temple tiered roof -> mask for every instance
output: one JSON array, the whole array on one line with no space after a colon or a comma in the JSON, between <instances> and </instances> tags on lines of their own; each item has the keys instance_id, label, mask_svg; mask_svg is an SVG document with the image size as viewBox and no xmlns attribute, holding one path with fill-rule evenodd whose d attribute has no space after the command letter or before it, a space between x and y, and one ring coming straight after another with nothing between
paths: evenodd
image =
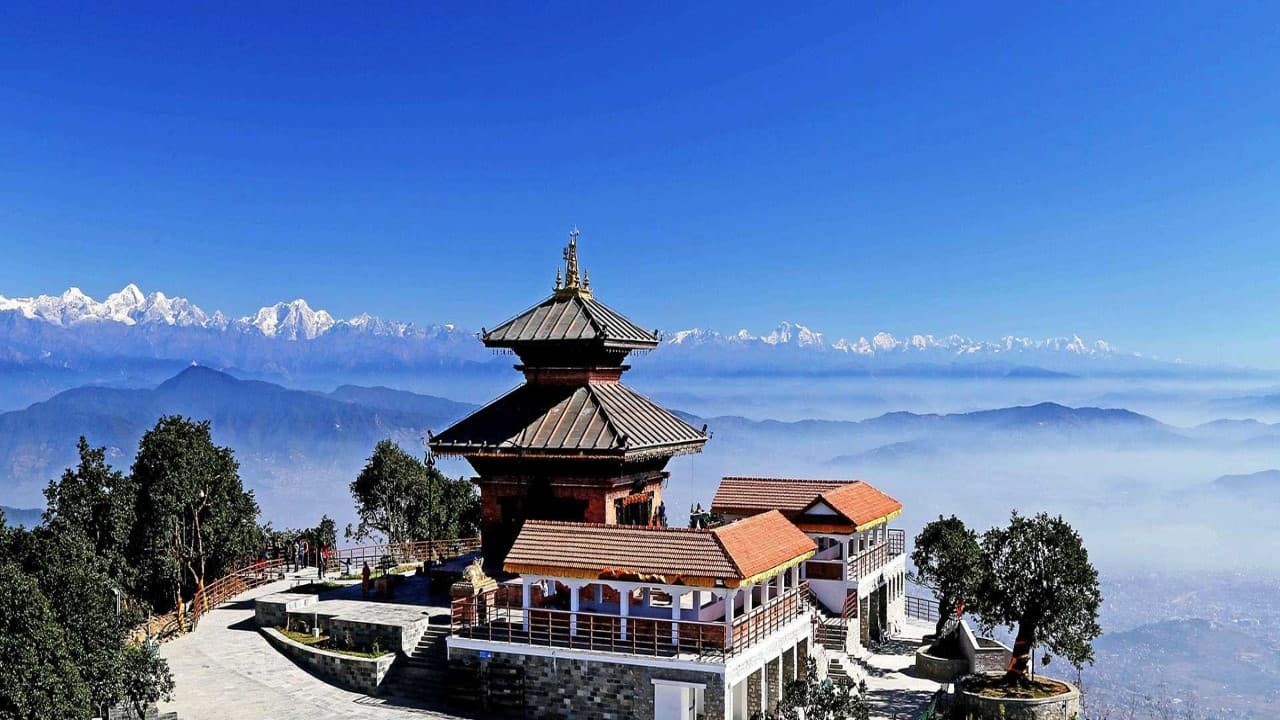
<instances>
[{"instance_id":1,"label":"temple tiered roof","mask_svg":"<svg viewBox=\"0 0 1280 720\"><path fill-rule=\"evenodd\" d=\"M623 349L649 349L657 346L658 340L655 332L643 329L624 316L588 295L558 291L545 300L484 334L482 338L486 346L512 348L529 343L560 342L598 342L608 347Z\"/></svg>"},{"instance_id":2,"label":"temple tiered roof","mask_svg":"<svg viewBox=\"0 0 1280 720\"><path fill-rule=\"evenodd\" d=\"M632 459L651 454L671 455L697 451L706 441L706 434L619 382L580 385L528 384L519 387L470 415L432 439L432 449L440 454L476 456L511 454L578 457L589 455Z\"/></svg>"}]
</instances>

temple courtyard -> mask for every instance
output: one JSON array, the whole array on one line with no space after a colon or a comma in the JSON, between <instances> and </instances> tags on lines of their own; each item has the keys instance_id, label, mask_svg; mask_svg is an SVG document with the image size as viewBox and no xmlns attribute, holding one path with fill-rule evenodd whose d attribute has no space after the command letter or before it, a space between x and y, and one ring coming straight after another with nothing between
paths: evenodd
<instances>
[{"instance_id":1,"label":"temple courtyard","mask_svg":"<svg viewBox=\"0 0 1280 720\"><path fill-rule=\"evenodd\" d=\"M406 699L381 697L345 690L308 672L271 646L258 630L254 607L256 598L289 592L292 587L315 580L315 569L305 569L282 580L251 590L204 616L196 630L161 646L161 652L172 668L177 684L173 701L161 705L161 712L177 711L179 718L194 720L244 718L267 720L309 720L427 718L452 719L462 716L438 711ZM905 720L916 717L937 690L938 684L908 674L920 637L933 628L913 620L902 629L898 638L862 655L848 673L865 681L873 718L880 720ZM325 594L319 601L325 611L379 623L398 620L409 622L425 614L447 613L437 599L422 592L422 584L406 583L393 602L362 601L358 585Z\"/></svg>"}]
</instances>

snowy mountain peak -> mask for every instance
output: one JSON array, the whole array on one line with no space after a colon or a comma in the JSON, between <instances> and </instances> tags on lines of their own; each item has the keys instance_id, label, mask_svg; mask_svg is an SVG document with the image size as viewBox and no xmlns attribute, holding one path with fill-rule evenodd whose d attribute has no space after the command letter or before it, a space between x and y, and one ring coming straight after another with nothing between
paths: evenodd
<instances>
[{"instance_id":1,"label":"snowy mountain peak","mask_svg":"<svg viewBox=\"0 0 1280 720\"><path fill-rule=\"evenodd\" d=\"M336 324L334 319L326 310L314 311L304 299L299 298L287 303L281 303L261 308L248 322L268 337L284 337L291 340L302 338L312 340L329 330Z\"/></svg>"}]
</instances>

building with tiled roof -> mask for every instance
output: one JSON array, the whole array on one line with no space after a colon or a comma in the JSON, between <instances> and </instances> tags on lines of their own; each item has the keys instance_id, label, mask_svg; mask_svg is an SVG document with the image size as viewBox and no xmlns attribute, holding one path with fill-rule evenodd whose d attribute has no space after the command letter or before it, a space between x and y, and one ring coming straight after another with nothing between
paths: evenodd
<instances>
[{"instance_id":1,"label":"building with tiled roof","mask_svg":"<svg viewBox=\"0 0 1280 720\"><path fill-rule=\"evenodd\" d=\"M505 560L504 568L508 573L550 575L558 578L651 580L656 583L694 587L738 587L781 572L813 556L817 548L815 542L775 511L713 529L665 528L527 520Z\"/></svg>"},{"instance_id":2,"label":"building with tiled roof","mask_svg":"<svg viewBox=\"0 0 1280 720\"><path fill-rule=\"evenodd\" d=\"M847 633L842 644L860 645L879 640L893 624L905 618L905 537L902 530L889 528L890 521L902 514L902 503L868 483L858 480L810 479L729 476L722 479L712 502L711 514L732 521L778 511L819 545L818 553L804 564L805 576L817 602L832 616L831 631Z\"/></svg>"},{"instance_id":3,"label":"building with tiled roof","mask_svg":"<svg viewBox=\"0 0 1280 720\"><path fill-rule=\"evenodd\" d=\"M629 352L657 347L657 332L646 330L595 298L586 275L579 270L576 229L563 253L565 263L550 297L480 336L486 346L518 355L525 383L429 439L430 448L436 455L464 457L474 467L481 494L481 534L486 567L497 571L525 520L535 519L611 524L663 524L666 520L661 488L669 475L665 468L672 456L699 452L707 440L706 434L620 382Z\"/></svg>"}]
</instances>

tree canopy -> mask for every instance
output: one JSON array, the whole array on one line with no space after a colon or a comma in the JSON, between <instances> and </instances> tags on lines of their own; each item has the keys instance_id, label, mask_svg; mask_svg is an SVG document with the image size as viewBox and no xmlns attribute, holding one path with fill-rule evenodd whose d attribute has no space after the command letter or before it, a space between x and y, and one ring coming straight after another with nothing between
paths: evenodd
<instances>
[{"instance_id":1,"label":"tree canopy","mask_svg":"<svg viewBox=\"0 0 1280 720\"><path fill-rule=\"evenodd\" d=\"M915 539L911 559L916 571L912 578L917 583L933 590L938 600L939 618L936 631L941 632L947 620L961 603L974 603L984 579L985 569L982 550L976 532L967 528L962 520L953 515L948 518L939 517L925 526Z\"/></svg>"},{"instance_id":2,"label":"tree canopy","mask_svg":"<svg viewBox=\"0 0 1280 720\"><path fill-rule=\"evenodd\" d=\"M214 445L208 421L197 422L178 416L165 416L142 438L131 474L137 493L135 520L128 551L138 570L136 589L139 596L161 611L175 606L192 596L207 578L216 578L233 569L239 562L255 554L260 536L256 521L258 507L251 491L245 491L238 473L238 465L230 448Z\"/></svg>"},{"instance_id":3,"label":"tree canopy","mask_svg":"<svg viewBox=\"0 0 1280 720\"><path fill-rule=\"evenodd\" d=\"M1017 626L1013 656L1005 679L1020 682L1027 677L1031 649L1041 644L1077 667L1093 660L1092 641L1101 634L1097 613L1102 600L1097 573L1077 532L1062 518L1041 513L1031 517L1020 516L1015 510L1008 527L988 530L981 543L986 576L980 590L979 613L985 625ZM1043 661L1047 664L1053 655L1047 653Z\"/></svg>"},{"instance_id":4,"label":"tree canopy","mask_svg":"<svg viewBox=\"0 0 1280 720\"><path fill-rule=\"evenodd\" d=\"M369 460L350 486L359 521L355 528L348 527L346 536L362 540L378 535L392 543L429 539L443 539L474 535L477 531L479 506L477 495L472 485L467 480L446 478L433 464L426 463L405 451L389 439L378 442Z\"/></svg>"}]
</instances>

